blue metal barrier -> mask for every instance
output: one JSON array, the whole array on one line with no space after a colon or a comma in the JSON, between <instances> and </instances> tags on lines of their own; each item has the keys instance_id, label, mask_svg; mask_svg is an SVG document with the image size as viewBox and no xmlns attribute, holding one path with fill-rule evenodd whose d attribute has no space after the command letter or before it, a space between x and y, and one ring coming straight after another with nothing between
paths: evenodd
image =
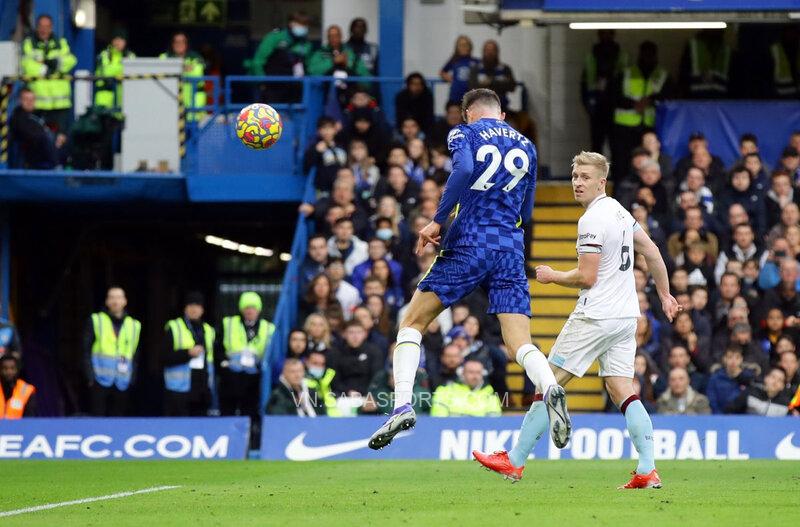
<instances>
[{"instance_id":1,"label":"blue metal barrier","mask_svg":"<svg viewBox=\"0 0 800 527\"><path fill-rule=\"evenodd\" d=\"M314 231L313 219L299 213L291 249L291 259L288 264L282 281L281 292L275 312L274 318L275 330L262 360L262 382L260 396L260 411L264 414L274 379L278 377L282 368L288 344L289 333L297 322L299 292L299 271L306 255L307 242L308 238ZM304 201L314 201L314 186L315 172L313 168L306 179L306 184L304 194Z\"/></svg>"}]
</instances>

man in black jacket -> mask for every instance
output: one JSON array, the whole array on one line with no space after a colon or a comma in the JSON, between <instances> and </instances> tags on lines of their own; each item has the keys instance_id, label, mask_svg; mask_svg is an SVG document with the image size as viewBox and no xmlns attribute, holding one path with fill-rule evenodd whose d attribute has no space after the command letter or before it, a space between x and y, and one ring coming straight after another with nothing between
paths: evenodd
<instances>
[{"instance_id":1,"label":"man in black jacket","mask_svg":"<svg viewBox=\"0 0 800 527\"><path fill-rule=\"evenodd\" d=\"M359 396L366 396L370 382L374 375L383 368L383 358L381 353L373 346L367 343L367 331L358 321L352 320L346 324L344 331L344 342L342 346L335 348L330 352L328 366L338 372L331 386L336 395Z\"/></svg>"},{"instance_id":2,"label":"man in black jacket","mask_svg":"<svg viewBox=\"0 0 800 527\"><path fill-rule=\"evenodd\" d=\"M305 377L305 369L302 362L295 358L287 358L284 363L282 373L278 382L273 389L266 408L266 413L270 415L295 415L305 417L325 416L324 398L316 395L311 396Z\"/></svg>"},{"instance_id":3,"label":"man in black jacket","mask_svg":"<svg viewBox=\"0 0 800 527\"><path fill-rule=\"evenodd\" d=\"M735 399L726 406L725 413L747 414L774 417L782 417L787 415L792 393L786 389L786 374L784 370L778 367L772 367L764 378L764 383L752 385L743 390Z\"/></svg>"},{"instance_id":4,"label":"man in black jacket","mask_svg":"<svg viewBox=\"0 0 800 527\"><path fill-rule=\"evenodd\" d=\"M21 156L21 168L51 169L60 163L59 149L66 143L66 137L63 133L54 136L51 130L46 126L45 121L34 113L35 101L35 95L29 88L23 88L19 95L19 104L11 116L10 123L12 138L19 145Z\"/></svg>"}]
</instances>

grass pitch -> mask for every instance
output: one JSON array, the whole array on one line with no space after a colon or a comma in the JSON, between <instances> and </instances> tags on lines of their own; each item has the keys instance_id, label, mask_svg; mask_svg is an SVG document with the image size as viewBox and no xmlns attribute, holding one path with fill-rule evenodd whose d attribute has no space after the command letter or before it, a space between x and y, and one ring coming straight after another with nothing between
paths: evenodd
<instances>
[{"instance_id":1,"label":"grass pitch","mask_svg":"<svg viewBox=\"0 0 800 527\"><path fill-rule=\"evenodd\" d=\"M529 461L523 480L514 485L470 462L407 461L247 462L170 462L2 461L0 467L5 484L0 495L0 512L165 485L180 485L180 488L40 511L0 519L2 525L116 526L289 525L359 526L380 525L438 526L551 525L570 527L581 525L787 525L798 520L797 497L800 493L800 463L772 461L716 462L680 461L658 463L665 487L660 490L619 491L615 488L626 481L633 461Z\"/></svg>"}]
</instances>

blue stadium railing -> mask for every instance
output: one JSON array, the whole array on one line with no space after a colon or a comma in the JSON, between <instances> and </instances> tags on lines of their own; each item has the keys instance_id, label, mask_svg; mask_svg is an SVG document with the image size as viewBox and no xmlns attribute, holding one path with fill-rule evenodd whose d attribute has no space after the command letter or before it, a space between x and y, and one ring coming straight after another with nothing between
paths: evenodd
<instances>
[{"instance_id":1,"label":"blue stadium railing","mask_svg":"<svg viewBox=\"0 0 800 527\"><path fill-rule=\"evenodd\" d=\"M282 282L281 291L274 316L275 331L264 355L262 365L262 382L259 408L264 412L274 382L277 378L282 368L288 344L289 332L296 326L300 293L299 272L306 255L307 238L313 233L314 227L313 219L298 213L295 231L290 252L291 258L287 266ZM316 171L312 169L306 179L304 202L313 202L315 198L314 180Z\"/></svg>"}]
</instances>

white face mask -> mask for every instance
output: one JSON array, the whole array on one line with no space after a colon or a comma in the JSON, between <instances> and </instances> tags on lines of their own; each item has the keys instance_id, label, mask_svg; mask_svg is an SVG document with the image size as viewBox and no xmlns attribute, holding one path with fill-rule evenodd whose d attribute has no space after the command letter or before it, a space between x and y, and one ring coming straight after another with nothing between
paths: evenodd
<instances>
[{"instance_id":1,"label":"white face mask","mask_svg":"<svg viewBox=\"0 0 800 527\"><path fill-rule=\"evenodd\" d=\"M312 366L308 368L308 373L313 377L318 378L322 377L326 369L322 367L318 367Z\"/></svg>"},{"instance_id":2,"label":"white face mask","mask_svg":"<svg viewBox=\"0 0 800 527\"><path fill-rule=\"evenodd\" d=\"M308 35L309 29L307 26L297 25L292 25L290 29L292 35L298 38L303 38Z\"/></svg>"}]
</instances>

